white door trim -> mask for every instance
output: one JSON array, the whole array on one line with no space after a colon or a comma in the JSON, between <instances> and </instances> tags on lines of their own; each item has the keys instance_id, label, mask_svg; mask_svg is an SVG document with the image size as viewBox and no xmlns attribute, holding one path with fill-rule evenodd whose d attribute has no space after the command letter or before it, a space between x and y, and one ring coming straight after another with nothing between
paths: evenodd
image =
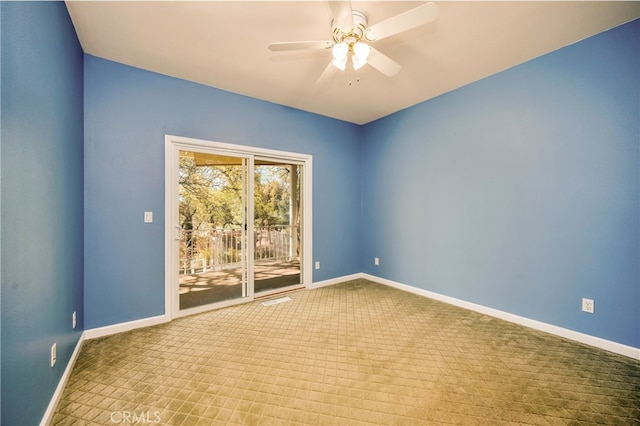
<instances>
[{"instance_id":1,"label":"white door trim","mask_svg":"<svg viewBox=\"0 0 640 426\"><path fill-rule=\"evenodd\" d=\"M177 175L178 171L177 152L181 149L209 150L250 159L249 163L250 171L249 188L252 195L253 181L252 177L253 159L257 157L274 159L302 165L304 171L302 197L302 209L304 213L302 225L303 241L301 265L302 278L304 287L310 288L313 281L312 276L312 155L245 146L165 134L165 293L165 314L169 320L175 317L197 313L216 308L254 300L253 290L250 288L249 297L237 300L180 311L175 286L178 274L176 252L173 248L178 225L177 208ZM253 201L250 195L248 213L252 218L253 206ZM249 276L254 277L251 265L248 271ZM253 256L251 244L248 256ZM250 238L253 227L249 226Z\"/></svg>"}]
</instances>

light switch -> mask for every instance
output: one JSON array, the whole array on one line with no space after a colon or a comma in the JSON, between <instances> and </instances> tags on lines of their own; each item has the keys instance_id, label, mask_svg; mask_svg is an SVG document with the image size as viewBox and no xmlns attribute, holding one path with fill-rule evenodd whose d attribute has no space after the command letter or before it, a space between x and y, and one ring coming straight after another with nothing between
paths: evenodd
<instances>
[{"instance_id":1,"label":"light switch","mask_svg":"<svg viewBox=\"0 0 640 426\"><path fill-rule=\"evenodd\" d=\"M144 212L144 223L152 223L153 221L153 212Z\"/></svg>"}]
</instances>

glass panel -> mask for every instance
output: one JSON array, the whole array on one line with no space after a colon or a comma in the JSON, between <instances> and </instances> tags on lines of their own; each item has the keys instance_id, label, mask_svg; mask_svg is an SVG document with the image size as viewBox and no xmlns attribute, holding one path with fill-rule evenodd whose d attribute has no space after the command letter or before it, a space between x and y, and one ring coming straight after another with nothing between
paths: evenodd
<instances>
[{"instance_id":1,"label":"glass panel","mask_svg":"<svg viewBox=\"0 0 640 426\"><path fill-rule=\"evenodd\" d=\"M302 283L300 263L301 255L301 192L300 194L302 166L280 162L261 160L256 160L254 167L254 283L255 293L274 291Z\"/></svg>"},{"instance_id":2,"label":"glass panel","mask_svg":"<svg viewBox=\"0 0 640 426\"><path fill-rule=\"evenodd\" d=\"M179 222L181 230L179 249L179 289L181 310L232 299L248 296L247 281L246 231L247 201L247 162L245 158L190 151L179 151Z\"/></svg>"}]
</instances>

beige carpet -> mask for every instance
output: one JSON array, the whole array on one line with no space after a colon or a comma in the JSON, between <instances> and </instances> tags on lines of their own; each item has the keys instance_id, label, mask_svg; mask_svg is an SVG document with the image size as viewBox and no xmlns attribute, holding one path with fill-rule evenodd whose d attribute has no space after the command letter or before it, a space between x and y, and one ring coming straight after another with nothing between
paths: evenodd
<instances>
[{"instance_id":1,"label":"beige carpet","mask_svg":"<svg viewBox=\"0 0 640 426\"><path fill-rule=\"evenodd\" d=\"M267 306L254 302L176 320L171 323L84 342L52 423L61 425L149 423L167 425L287 424L342 425L377 424L475 424L482 425L515 424L553 425L558 424L640 424L640 365L638 361L364 280L358 280L327 287L290 293L291 301Z\"/></svg>"}]
</instances>

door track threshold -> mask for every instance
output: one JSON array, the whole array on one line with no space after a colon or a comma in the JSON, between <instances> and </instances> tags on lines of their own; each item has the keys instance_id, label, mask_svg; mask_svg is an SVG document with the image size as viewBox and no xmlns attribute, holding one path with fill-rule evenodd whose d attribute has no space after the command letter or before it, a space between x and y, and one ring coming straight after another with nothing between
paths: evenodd
<instances>
[{"instance_id":1,"label":"door track threshold","mask_svg":"<svg viewBox=\"0 0 640 426\"><path fill-rule=\"evenodd\" d=\"M286 296L284 297L282 297L275 299L268 300L261 303L264 306L270 306L276 304L287 302L292 300L290 297Z\"/></svg>"},{"instance_id":2,"label":"door track threshold","mask_svg":"<svg viewBox=\"0 0 640 426\"><path fill-rule=\"evenodd\" d=\"M254 300L259 301L257 300L262 300L271 298L273 297L285 295L296 291L302 290L306 287L302 286L294 288L286 289L281 290L283 291L277 291L272 293L268 293L263 295L259 294L254 294Z\"/></svg>"}]
</instances>

